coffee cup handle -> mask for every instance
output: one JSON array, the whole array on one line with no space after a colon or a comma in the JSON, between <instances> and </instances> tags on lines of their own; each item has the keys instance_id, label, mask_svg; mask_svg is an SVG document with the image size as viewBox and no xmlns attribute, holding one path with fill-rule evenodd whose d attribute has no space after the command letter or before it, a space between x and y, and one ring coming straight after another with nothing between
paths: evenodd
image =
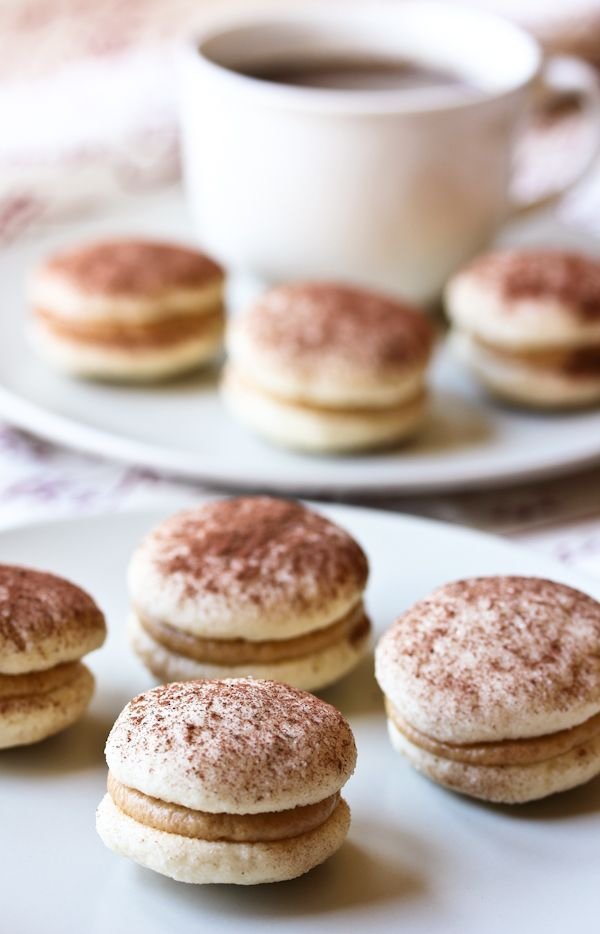
<instances>
[{"instance_id":1,"label":"coffee cup handle","mask_svg":"<svg viewBox=\"0 0 600 934\"><path fill-rule=\"evenodd\" d=\"M532 109L516 142L511 190L511 216L519 215L541 207L549 206L577 184L595 167L600 149L600 82L594 69L582 60L569 56L553 56L548 59L542 71L535 90ZM581 156L569 170L568 161L569 154L574 151L581 152ZM546 174L555 175L553 182L544 181L542 164L546 159Z\"/></svg>"}]
</instances>

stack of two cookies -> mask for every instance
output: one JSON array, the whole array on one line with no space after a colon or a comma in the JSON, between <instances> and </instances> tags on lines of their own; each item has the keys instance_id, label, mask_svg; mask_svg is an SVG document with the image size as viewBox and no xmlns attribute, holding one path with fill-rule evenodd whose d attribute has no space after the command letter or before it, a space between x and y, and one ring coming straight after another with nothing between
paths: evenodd
<instances>
[{"instance_id":1,"label":"stack of two cookies","mask_svg":"<svg viewBox=\"0 0 600 934\"><path fill-rule=\"evenodd\" d=\"M361 548L344 529L297 503L262 497L247 497L209 503L176 515L149 534L136 551L129 567L129 588L133 611L129 630L134 650L155 675L164 681L252 676L280 681L313 691L337 680L355 666L369 644L370 626L362 600L368 574L367 560Z\"/></svg>"},{"instance_id":2,"label":"stack of two cookies","mask_svg":"<svg viewBox=\"0 0 600 934\"><path fill-rule=\"evenodd\" d=\"M522 803L577 786L600 773L600 605L584 593L550 580L516 577L493 577L460 581L443 586L406 612L382 638L376 652L376 676L385 695L390 737L393 745L430 778L456 791L493 802Z\"/></svg>"},{"instance_id":3,"label":"stack of two cookies","mask_svg":"<svg viewBox=\"0 0 600 934\"><path fill-rule=\"evenodd\" d=\"M51 257L36 270L31 285L32 320L31 337L40 354L59 369L80 376L119 381L149 381L170 376L208 362L220 350L224 328L223 288L224 274L220 266L202 253L180 245L137 239L116 239L96 242L63 251Z\"/></svg>"},{"instance_id":4,"label":"stack of two cookies","mask_svg":"<svg viewBox=\"0 0 600 934\"><path fill-rule=\"evenodd\" d=\"M58 576L19 566L0 565L0 749L35 743L64 729L77 721L89 704L94 691L94 677L82 661L82 657L102 645L106 634L105 620L102 613L91 597L77 586Z\"/></svg>"},{"instance_id":5,"label":"stack of two cookies","mask_svg":"<svg viewBox=\"0 0 600 934\"><path fill-rule=\"evenodd\" d=\"M257 433L278 444L309 451L336 452L374 448L394 444L414 434L423 421L427 408L426 372L433 345L433 328L424 314L401 301L363 289L326 282L301 282L273 288L230 324L227 340L229 360L224 379L224 398L232 413Z\"/></svg>"},{"instance_id":6,"label":"stack of two cookies","mask_svg":"<svg viewBox=\"0 0 600 934\"><path fill-rule=\"evenodd\" d=\"M512 249L488 254L476 259L450 281L446 291L446 304L453 327L452 340L460 355L491 392L514 403L542 409L565 409L600 403L600 261L596 257L560 250L545 249L527 250Z\"/></svg>"},{"instance_id":7,"label":"stack of two cookies","mask_svg":"<svg viewBox=\"0 0 600 934\"><path fill-rule=\"evenodd\" d=\"M347 833L351 814L339 791L355 769L356 751L351 729L337 710L314 696L274 682L248 679L175 683L151 690L133 699L120 715L107 741L108 790L97 811L97 830L108 848L158 872L184 882L254 884L292 879L322 862L340 847Z\"/></svg>"}]
</instances>

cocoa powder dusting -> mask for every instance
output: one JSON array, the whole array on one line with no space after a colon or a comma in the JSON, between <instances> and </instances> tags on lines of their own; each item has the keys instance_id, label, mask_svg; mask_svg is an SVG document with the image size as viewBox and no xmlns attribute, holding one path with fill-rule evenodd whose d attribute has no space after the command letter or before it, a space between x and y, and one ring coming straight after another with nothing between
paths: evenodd
<instances>
[{"instance_id":1,"label":"cocoa powder dusting","mask_svg":"<svg viewBox=\"0 0 600 934\"><path fill-rule=\"evenodd\" d=\"M57 254L49 259L40 271L44 274L51 273L65 279L79 291L114 296L136 296L150 297L169 289L202 287L223 277L223 269L209 257L195 250L174 244L132 239L117 239L108 241L95 242Z\"/></svg>"},{"instance_id":2,"label":"cocoa powder dusting","mask_svg":"<svg viewBox=\"0 0 600 934\"><path fill-rule=\"evenodd\" d=\"M549 298L561 302L576 316L582 320L593 321L600 318L600 259L579 253L548 249L538 250L515 250L491 252L475 260L466 270L466 274L472 274L498 288L506 299ZM512 311L508 305L507 312Z\"/></svg>"},{"instance_id":3,"label":"cocoa powder dusting","mask_svg":"<svg viewBox=\"0 0 600 934\"><path fill-rule=\"evenodd\" d=\"M219 306L214 313L189 314L136 324L129 322L111 322L106 324L66 321L52 313L40 308L34 308L35 314L53 333L79 343L123 349L163 348L204 336L209 336L222 327L223 309Z\"/></svg>"},{"instance_id":4,"label":"cocoa powder dusting","mask_svg":"<svg viewBox=\"0 0 600 934\"><path fill-rule=\"evenodd\" d=\"M180 577L185 599L200 593L235 594L239 600L252 602L259 606L278 596L284 595L290 612L301 612L317 598L326 599L341 591L365 589L368 573L367 559L359 545L344 530L298 503L266 497L240 497L210 503L181 513L166 521L153 532L146 543L161 574Z\"/></svg>"},{"instance_id":5,"label":"cocoa powder dusting","mask_svg":"<svg viewBox=\"0 0 600 934\"><path fill-rule=\"evenodd\" d=\"M440 587L427 598L420 601L397 621L382 641L381 656L387 670L396 669L407 692L445 725L452 723L453 718L487 720L499 708L525 712L568 710L579 702L600 701L600 605L592 598L570 587L543 579L520 577L491 577L459 581Z\"/></svg>"},{"instance_id":6,"label":"cocoa powder dusting","mask_svg":"<svg viewBox=\"0 0 600 934\"><path fill-rule=\"evenodd\" d=\"M96 632L101 643L104 636L105 626L103 615L89 595L77 586L64 579L52 574L17 566L0 565L0 672L4 656L26 653L32 650L40 652L45 642L58 643L66 647L80 643L83 636Z\"/></svg>"},{"instance_id":7,"label":"cocoa powder dusting","mask_svg":"<svg viewBox=\"0 0 600 934\"><path fill-rule=\"evenodd\" d=\"M339 775L340 787L353 769L356 753L352 731L340 712L315 696L276 682L247 679L232 679L219 681L197 681L164 685L137 696L125 708L116 722L107 741L107 758L112 774L122 774L130 761L137 768L140 763L159 773L176 770L185 786L197 783L236 807L236 802L267 802L307 783L317 783L322 776Z\"/></svg>"},{"instance_id":8,"label":"cocoa powder dusting","mask_svg":"<svg viewBox=\"0 0 600 934\"><path fill-rule=\"evenodd\" d=\"M394 370L406 366L426 363L433 346L433 329L425 314L400 301L370 291L329 283L322 282L284 285L270 290L239 321L250 337L262 350L272 349L278 358L311 366L316 361L325 366L329 358L341 360L374 372Z\"/></svg>"}]
</instances>

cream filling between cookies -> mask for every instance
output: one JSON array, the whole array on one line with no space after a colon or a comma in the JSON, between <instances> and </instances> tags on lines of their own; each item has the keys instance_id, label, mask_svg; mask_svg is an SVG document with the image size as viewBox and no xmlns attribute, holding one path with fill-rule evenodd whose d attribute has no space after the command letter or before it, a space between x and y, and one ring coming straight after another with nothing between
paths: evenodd
<instances>
[{"instance_id":1,"label":"cream filling between cookies","mask_svg":"<svg viewBox=\"0 0 600 934\"><path fill-rule=\"evenodd\" d=\"M80 677L86 667L79 661L60 664L48 669L15 675L0 674L0 700L15 700L19 698L49 693L58 688L66 686Z\"/></svg>"},{"instance_id":2,"label":"cream filling between cookies","mask_svg":"<svg viewBox=\"0 0 600 934\"><path fill-rule=\"evenodd\" d=\"M77 342L118 347L161 347L177 344L211 332L224 330L224 306L219 302L214 308L197 313L166 317L159 320L136 322L94 321L90 322L61 319L57 314L38 308L33 309L35 316L52 334Z\"/></svg>"},{"instance_id":3,"label":"cream filling between cookies","mask_svg":"<svg viewBox=\"0 0 600 934\"><path fill-rule=\"evenodd\" d=\"M224 280L221 276L203 286L166 288L154 295L121 294L81 291L76 285L72 286L60 276L42 283L34 282L31 297L32 306L50 309L59 309L61 319L80 321L82 316L89 321L104 322L110 320L138 322L162 319L167 315L195 315L210 309L223 301Z\"/></svg>"},{"instance_id":4,"label":"cream filling between cookies","mask_svg":"<svg viewBox=\"0 0 600 934\"><path fill-rule=\"evenodd\" d=\"M267 399L275 401L278 405L292 409L324 414L333 413L340 416L348 415L350 417L363 416L376 417L380 413L392 414L396 412L403 413L409 411L416 406L421 406L428 394L421 379L414 393L398 402L382 404L374 404L361 406L340 404L336 405L286 397L270 391L260 386L246 375L241 373L238 367L230 365L227 369L225 379L237 383L242 391L245 385L252 392Z\"/></svg>"},{"instance_id":5,"label":"cream filling between cookies","mask_svg":"<svg viewBox=\"0 0 600 934\"><path fill-rule=\"evenodd\" d=\"M339 805L340 791L316 803L287 810L252 814L211 813L191 809L155 798L122 784L109 771L107 785L109 794L117 808L129 817L146 826L161 831L195 839L241 843L255 843L294 838L315 829L325 823Z\"/></svg>"},{"instance_id":6,"label":"cream filling between cookies","mask_svg":"<svg viewBox=\"0 0 600 934\"><path fill-rule=\"evenodd\" d=\"M316 653L344 640L354 643L361 641L370 629L370 622L365 612L364 606L362 602L339 620L321 629L290 639L263 641L252 641L241 639L220 640L203 638L183 631L163 622L153 620L136 610L136 615L143 629L157 642L172 652L199 662L226 665L235 665L247 663L266 663L293 660Z\"/></svg>"},{"instance_id":7,"label":"cream filling between cookies","mask_svg":"<svg viewBox=\"0 0 600 934\"><path fill-rule=\"evenodd\" d=\"M576 378L580 378L600 376L600 345L563 349L516 350L503 347L486 341L475 335L469 335L475 346L499 359L521 364L529 367Z\"/></svg>"},{"instance_id":8,"label":"cream filling between cookies","mask_svg":"<svg viewBox=\"0 0 600 934\"><path fill-rule=\"evenodd\" d=\"M385 700L386 711L389 718L400 733L414 745L438 757L469 765L488 766L503 766L535 764L546 761L571 750L595 737L600 735L600 713L572 728L536 737L479 743L455 744L439 741L421 732L405 721L387 697Z\"/></svg>"}]
</instances>

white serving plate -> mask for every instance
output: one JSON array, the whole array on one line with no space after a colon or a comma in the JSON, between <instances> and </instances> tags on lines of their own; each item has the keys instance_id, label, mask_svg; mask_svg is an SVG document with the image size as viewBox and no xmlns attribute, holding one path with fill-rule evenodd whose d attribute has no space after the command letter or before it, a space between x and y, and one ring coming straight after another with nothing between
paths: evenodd
<instances>
[{"instance_id":1,"label":"white serving plate","mask_svg":"<svg viewBox=\"0 0 600 934\"><path fill-rule=\"evenodd\" d=\"M487 806L443 790L416 773L388 744L381 697L372 675L372 657L325 696L349 717L358 742L358 768L346 789L353 816L349 840L329 862L296 881L252 888L185 886L157 875L105 850L94 830L94 811L105 789L104 740L117 714L130 697L154 684L125 644L125 566L134 543L164 515L155 511L49 523L0 533L0 561L21 563L63 573L90 590L106 612L110 631L106 646L89 658L98 680L92 708L77 726L36 746L0 753L0 929L7 934L158 934L209 931L213 934L286 934L406 931L415 934L563 934L567 931L594 930L599 911L600 780L542 802L514 808ZM578 585L600 597L598 584L581 582L563 566L495 538L430 521L347 507L331 507L322 511L343 524L364 544L373 567L367 602L379 634L401 610L443 581L468 575L515 572L543 575Z\"/></svg>"},{"instance_id":2,"label":"white serving plate","mask_svg":"<svg viewBox=\"0 0 600 934\"><path fill-rule=\"evenodd\" d=\"M181 199L172 193L140 202L117 214L72 225L2 251L0 258L1 325L0 330L0 415L15 424L54 441L83 450L228 487L302 493L310 495L412 493L508 484L529 478L563 472L600 460L600 411L547 415L522 412L492 402L444 350L439 354L433 369L434 400L430 420L416 441L395 451L336 457L307 456L277 449L247 433L226 414L217 392L217 374L200 374L157 387L131 388L79 382L57 375L33 355L26 341L24 284L30 267L55 247L83 238L129 231L154 236L192 239ZM512 230L508 238L561 243L582 240L571 230L565 231L543 219ZM254 287L238 285L233 298L236 304ZM590 249L589 237L584 239L585 248Z\"/></svg>"}]
</instances>

